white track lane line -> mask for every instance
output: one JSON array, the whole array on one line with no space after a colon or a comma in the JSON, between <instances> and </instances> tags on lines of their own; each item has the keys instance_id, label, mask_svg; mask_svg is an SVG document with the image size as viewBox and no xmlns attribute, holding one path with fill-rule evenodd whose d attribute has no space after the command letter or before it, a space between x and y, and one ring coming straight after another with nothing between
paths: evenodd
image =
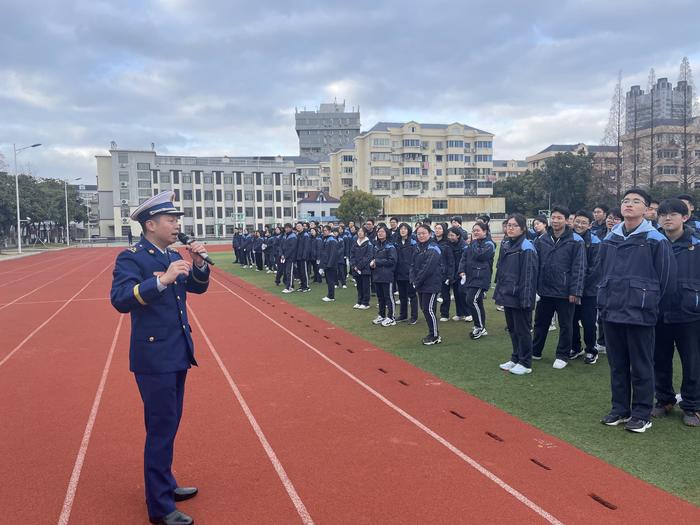
<instances>
[{"instance_id":1,"label":"white track lane line","mask_svg":"<svg viewBox=\"0 0 700 525\"><path fill-rule=\"evenodd\" d=\"M313 525L313 520L297 492L273 449L270 444L237 386L208 336L191 306L187 306L199 330L202 334L211 352L214 357L254 431L258 438L284 487L296 509L302 521L306 525Z\"/></svg>"},{"instance_id":2,"label":"white track lane line","mask_svg":"<svg viewBox=\"0 0 700 525\"><path fill-rule=\"evenodd\" d=\"M346 376L366 390L382 402L405 418L449 450L477 471L493 482L516 499L553 525L563 525L562 522L490 471L450 442L385 397L377 391L327 356L315 347L291 331L244 298L229 288L213 276L209 277L271 322L315 353Z\"/></svg>"},{"instance_id":3,"label":"white track lane line","mask_svg":"<svg viewBox=\"0 0 700 525\"><path fill-rule=\"evenodd\" d=\"M25 301L13 303L19 305L27 305L50 304L63 303L67 301L67 299L61 299L57 300L35 301ZM106 297L96 298L74 299L73 302L96 301L109 301L110 299L109 297L105 296ZM0 306L4 306L9 303L0 303Z\"/></svg>"},{"instance_id":4,"label":"white track lane line","mask_svg":"<svg viewBox=\"0 0 700 525\"><path fill-rule=\"evenodd\" d=\"M61 513L58 519L58 525L67 525L69 520L79 481L81 472L87 452L90 439L100 405L107 378L120 331L125 316L120 314L119 319L109 351L99 384L94 398L92 406L71 475L68 485Z\"/></svg>"},{"instance_id":5,"label":"white track lane line","mask_svg":"<svg viewBox=\"0 0 700 525\"><path fill-rule=\"evenodd\" d=\"M6 356L0 361L0 367L12 357L17 352L22 348L24 344L28 341L64 309L83 291L104 272L111 267L113 267L113 262L110 262L105 268L98 273L91 279L77 292L60 307L49 317L26 337Z\"/></svg>"},{"instance_id":6,"label":"white track lane line","mask_svg":"<svg viewBox=\"0 0 700 525\"><path fill-rule=\"evenodd\" d=\"M57 281L66 277L66 276L91 263L93 261L88 261L74 267L70 270L63 274L51 280L46 282L21 296L18 297L12 301L4 304L0 307L0 311L16 303L22 299L51 284Z\"/></svg>"},{"instance_id":7,"label":"white track lane line","mask_svg":"<svg viewBox=\"0 0 700 525\"><path fill-rule=\"evenodd\" d=\"M46 268L41 269L20 277L11 279L1 285L0 284L0 289L40 274L55 269L56 266L61 266L67 263L71 263L70 258L66 257L62 257L60 261L56 262L58 258L51 261L52 267ZM17 273L15 272L8 272L11 273ZM47 264L46 262L41 264Z\"/></svg>"},{"instance_id":8,"label":"white track lane line","mask_svg":"<svg viewBox=\"0 0 700 525\"><path fill-rule=\"evenodd\" d=\"M41 261L30 264L25 265L15 270L8 270L0 272L0 275L4 275L10 273L15 273L19 271L23 271L27 269L47 263L44 256ZM19 262L19 260L12 260L7 262L9 263L14 262ZM47 254L40 254L36 257L40 257ZM63 254L60 256L63 257Z\"/></svg>"}]
</instances>

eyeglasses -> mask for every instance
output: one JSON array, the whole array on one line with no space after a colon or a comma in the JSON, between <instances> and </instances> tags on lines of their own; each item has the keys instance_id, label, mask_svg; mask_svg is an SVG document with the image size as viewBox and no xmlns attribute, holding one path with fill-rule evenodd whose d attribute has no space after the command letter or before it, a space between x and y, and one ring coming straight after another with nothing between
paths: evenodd
<instances>
[{"instance_id":1,"label":"eyeglasses","mask_svg":"<svg viewBox=\"0 0 700 525\"><path fill-rule=\"evenodd\" d=\"M519 228L520 226L516 223L517 224L507 223L506 226L506 228Z\"/></svg>"},{"instance_id":2,"label":"eyeglasses","mask_svg":"<svg viewBox=\"0 0 700 525\"><path fill-rule=\"evenodd\" d=\"M621 205L626 205L631 204L635 205L644 204L646 205L645 201L641 199L628 199L626 198L621 201Z\"/></svg>"}]
</instances>

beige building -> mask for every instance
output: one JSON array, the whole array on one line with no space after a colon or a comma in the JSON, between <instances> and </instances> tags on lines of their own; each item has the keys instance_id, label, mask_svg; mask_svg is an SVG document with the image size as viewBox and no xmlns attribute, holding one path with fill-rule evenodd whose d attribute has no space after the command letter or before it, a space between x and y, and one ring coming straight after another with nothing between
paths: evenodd
<instances>
[{"instance_id":1,"label":"beige building","mask_svg":"<svg viewBox=\"0 0 700 525\"><path fill-rule=\"evenodd\" d=\"M653 149L651 145L652 137L652 127L630 131L623 136L623 180L625 185L632 185L634 180L641 186L678 187L687 178L689 189L700 189L700 117L695 117L689 121L685 132L681 121L667 119L659 121L653 128ZM688 151L688 161L684 161L684 150ZM683 172L687 169L688 173L686 177Z\"/></svg>"},{"instance_id":2,"label":"beige building","mask_svg":"<svg viewBox=\"0 0 700 525\"><path fill-rule=\"evenodd\" d=\"M428 217L435 221L443 221L448 222L452 216L459 216L465 221L474 221L478 215L488 214L494 219L501 219L505 217L505 198L499 197L473 197L467 198L461 197L443 198L409 197L391 197L384 200L383 212L386 218L396 216L403 220L410 220ZM492 228L498 228L494 231L500 232L500 220L494 220L490 224Z\"/></svg>"},{"instance_id":3,"label":"beige building","mask_svg":"<svg viewBox=\"0 0 700 525\"><path fill-rule=\"evenodd\" d=\"M372 193L380 197L427 197L434 198L492 196L493 172L493 134L485 131L458 123L449 124L424 124L411 121L404 123L381 122L354 139L354 144L339 149L330 154L331 195L339 195L350 189L358 189Z\"/></svg>"},{"instance_id":4,"label":"beige building","mask_svg":"<svg viewBox=\"0 0 700 525\"><path fill-rule=\"evenodd\" d=\"M581 153L593 155L593 166L594 174L603 175L614 181L617 163L617 146L588 145L580 143L578 144L554 144L534 155L526 157L526 161L529 169L531 170L544 168L546 159L551 158L560 153L570 153L577 154Z\"/></svg>"},{"instance_id":5,"label":"beige building","mask_svg":"<svg viewBox=\"0 0 700 525\"><path fill-rule=\"evenodd\" d=\"M522 175L528 170L528 163L524 160L514 160L493 160L493 172L496 180L501 180Z\"/></svg>"}]
</instances>

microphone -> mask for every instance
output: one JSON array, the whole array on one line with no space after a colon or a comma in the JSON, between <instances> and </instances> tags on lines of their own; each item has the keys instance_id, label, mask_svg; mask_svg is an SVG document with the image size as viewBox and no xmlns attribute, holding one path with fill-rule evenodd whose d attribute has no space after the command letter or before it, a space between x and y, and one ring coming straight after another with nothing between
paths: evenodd
<instances>
[{"instance_id":1,"label":"microphone","mask_svg":"<svg viewBox=\"0 0 700 525\"><path fill-rule=\"evenodd\" d=\"M178 233L178 239L182 244L187 245L192 244L195 240L191 238L182 232ZM215 265L214 261L210 258L206 252L198 254L202 259L210 265Z\"/></svg>"}]
</instances>

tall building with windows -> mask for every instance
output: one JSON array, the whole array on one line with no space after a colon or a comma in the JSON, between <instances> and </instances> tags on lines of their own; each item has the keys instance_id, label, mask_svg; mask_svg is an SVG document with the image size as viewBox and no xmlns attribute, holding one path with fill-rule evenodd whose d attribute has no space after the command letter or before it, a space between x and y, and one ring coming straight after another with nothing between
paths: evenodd
<instances>
[{"instance_id":1,"label":"tall building with windows","mask_svg":"<svg viewBox=\"0 0 700 525\"><path fill-rule=\"evenodd\" d=\"M693 92L692 87L685 81L679 81L675 87L665 78L659 78L649 93L645 93L638 84L631 87L625 98L625 123L626 133L632 132L635 128L639 130L648 128L652 126L652 121L656 126L663 122L669 125L673 121L682 121L685 115L689 119L692 115Z\"/></svg>"},{"instance_id":2,"label":"tall building with windows","mask_svg":"<svg viewBox=\"0 0 700 525\"><path fill-rule=\"evenodd\" d=\"M493 171L496 181L519 176L524 174L528 169L527 161L523 160L493 160Z\"/></svg>"},{"instance_id":3,"label":"tall building with windows","mask_svg":"<svg viewBox=\"0 0 700 525\"><path fill-rule=\"evenodd\" d=\"M471 197L492 195L493 173L493 134L476 128L458 123L448 124L424 124L411 121L404 123L380 122L354 139L354 144L339 148L330 155L329 160L331 176L331 195L340 195L348 189L360 189L382 197Z\"/></svg>"},{"instance_id":4,"label":"tall building with windows","mask_svg":"<svg viewBox=\"0 0 700 525\"><path fill-rule=\"evenodd\" d=\"M149 197L165 190L173 190L175 194L175 205L185 213L181 221L184 231L199 237L220 237L232 234L237 225L244 225L251 229L259 229L268 224L277 224L290 221L297 216L297 192L296 181L297 169L293 161L280 157L202 157L167 155L158 155L154 150L134 150L118 149L114 143L108 154L96 156L99 202L99 231L101 237L115 237L126 236L130 230L135 236L141 232L140 225L129 218L132 211Z\"/></svg>"},{"instance_id":5,"label":"tall building with windows","mask_svg":"<svg viewBox=\"0 0 700 525\"><path fill-rule=\"evenodd\" d=\"M360 132L360 110L345 112L345 103L322 103L318 111L297 110L295 116L296 130L299 140L299 155L316 161L325 160L330 153L339 147L352 141Z\"/></svg>"}]
</instances>

